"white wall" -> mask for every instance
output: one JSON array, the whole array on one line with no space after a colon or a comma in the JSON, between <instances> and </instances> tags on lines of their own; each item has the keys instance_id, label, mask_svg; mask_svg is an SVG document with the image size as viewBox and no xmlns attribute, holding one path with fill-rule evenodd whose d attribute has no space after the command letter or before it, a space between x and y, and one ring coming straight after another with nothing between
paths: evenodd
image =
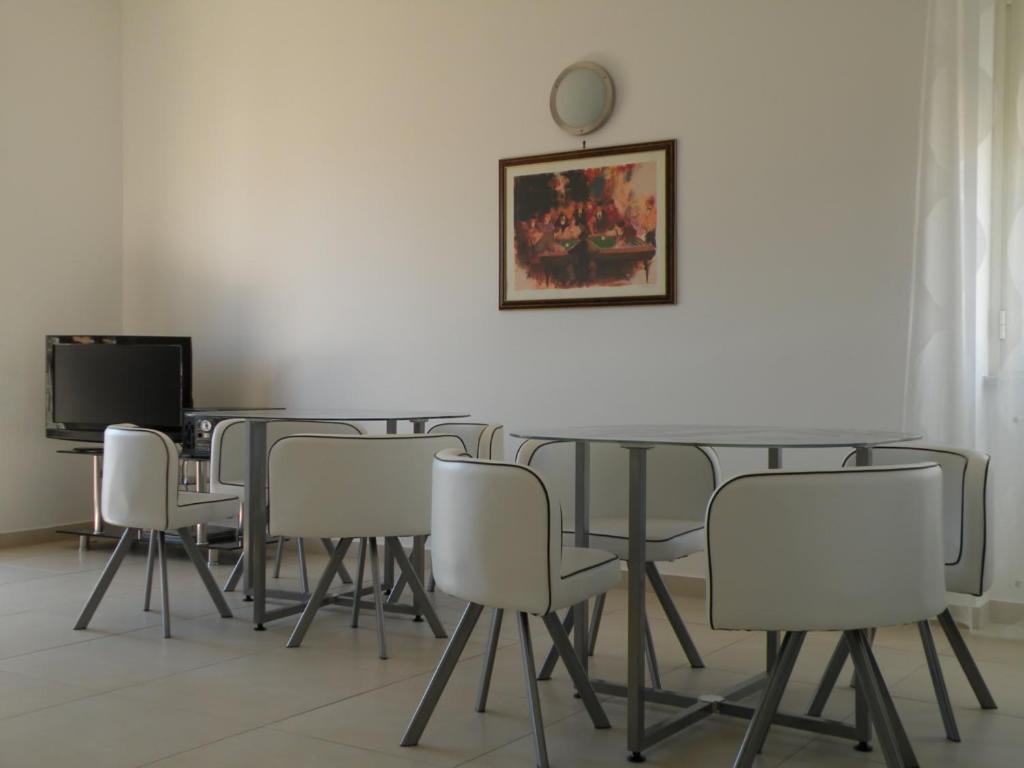
<instances>
[{"instance_id":1,"label":"white wall","mask_svg":"<svg viewBox=\"0 0 1024 768\"><path fill-rule=\"evenodd\" d=\"M195 337L197 400L216 403L456 407L506 424L652 421L776 423L898 428L901 418L924 8L921 2L817 0L650 2L204 2L132 3L125 7L125 328L133 332L189 333ZM564 65L584 57L606 64L617 82L618 109L590 146L668 138L678 139L679 304L671 307L497 311L497 159L580 146L553 124L546 109L549 86ZM732 452L725 461L732 471L765 458Z\"/></svg>"},{"instance_id":2,"label":"white wall","mask_svg":"<svg viewBox=\"0 0 1024 768\"><path fill-rule=\"evenodd\" d=\"M44 439L44 335L52 332L117 332L121 325L121 142L120 13L118 0L0 0L0 276L0 528L0 532L39 528L89 518L91 509L89 461L54 454L60 444Z\"/></svg>"},{"instance_id":3,"label":"white wall","mask_svg":"<svg viewBox=\"0 0 1024 768\"><path fill-rule=\"evenodd\" d=\"M646 2L327 2L198 2L134 2L124 6L125 331L190 333L195 337L198 400L219 402L453 406L508 423L680 420L898 427L901 417L924 7L920 2L821 0ZM581 57L600 61L614 74L619 97L615 114L589 145L678 138L679 303L670 307L497 312L497 159L580 146L548 117L547 92L560 68Z\"/></svg>"},{"instance_id":4,"label":"white wall","mask_svg":"<svg viewBox=\"0 0 1024 768\"><path fill-rule=\"evenodd\" d=\"M17 318L17 364L1 372L17 407L1 405L6 432L21 437L17 448L0 448L7 493L0 531L82 517L85 468L55 458L42 438L41 338L45 331L86 329L194 335L197 399L220 403L455 407L509 424L676 420L895 427L901 418L924 2L826 0L615 2L596 0L379 2L190 0L124 3L119 47L116 3L1 2L5 57L20 57L0 70L4 103L26 103L1 130L16 131L12 190L2 194L18 233L1 241L24 292L5 281L4 317ZM678 139L678 305L667 307L497 312L497 159L578 146L547 115L547 89L562 67L582 57L606 64L617 81L619 101L611 121L588 141L591 146L664 138ZM32 470L73 474L41 497ZM87 287L85 300L34 288L46 283ZM118 251L123 244L123 316L118 314ZM764 459L731 454L727 470ZM123 89L117 89L119 52L123 57Z\"/></svg>"}]
</instances>

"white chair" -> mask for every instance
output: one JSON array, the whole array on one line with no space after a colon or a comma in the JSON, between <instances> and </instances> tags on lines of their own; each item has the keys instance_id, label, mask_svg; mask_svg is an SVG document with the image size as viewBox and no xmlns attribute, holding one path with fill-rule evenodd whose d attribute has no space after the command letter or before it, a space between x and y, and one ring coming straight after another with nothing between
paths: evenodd
<instances>
[{"instance_id":1,"label":"white chair","mask_svg":"<svg viewBox=\"0 0 1024 768\"><path fill-rule=\"evenodd\" d=\"M692 668L701 668L704 664L655 564L673 561L702 550L704 543L703 520L707 502L718 483L719 471L717 456L710 448L666 445L653 448L649 453L647 469L647 577ZM591 443L590 449L590 544L611 552L625 562L628 558L628 453L616 444ZM564 533L568 544L574 542L575 522L575 446L570 442L527 440L518 448L517 462L538 470L561 503ZM648 669L654 688L662 687L649 623L645 628ZM591 622L589 654L593 656L605 601L603 594L596 598ZM558 657L552 650L541 668L541 679L548 679ZM573 615L571 611L564 622L567 631L572 628Z\"/></svg>"},{"instance_id":2,"label":"white chair","mask_svg":"<svg viewBox=\"0 0 1024 768\"><path fill-rule=\"evenodd\" d=\"M434 425L427 430L427 434L447 434L459 437L463 444L468 455L472 457L489 460L503 460L504 452L504 432L503 425L494 423L468 422L443 422ZM428 585L428 592L434 592L436 587L435 580L432 573Z\"/></svg>"},{"instance_id":3,"label":"white chair","mask_svg":"<svg viewBox=\"0 0 1024 768\"><path fill-rule=\"evenodd\" d=\"M244 494L244 469L247 456L247 433L244 419L227 419L216 423L211 440L210 475L210 491L217 493L233 493L241 498ZM365 434L365 430L358 424L346 422L272 421L267 424L267 449L277 440L288 435L304 433L355 435ZM297 542L300 586L302 592L309 593L309 585L304 542L300 538ZM224 586L224 591L233 591L242 575L243 562L240 557ZM273 575L279 578L285 540L282 536L277 542ZM243 509L238 510L237 530L241 533ZM341 564L344 581L350 582L348 575ZM329 551L334 546L325 542L324 546ZM346 550L348 543L342 543Z\"/></svg>"},{"instance_id":4,"label":"white chair","mask_svg":"<svg viewBox=\"0 0 1024 768\"><path fill-rule=\"evenodd\" d=\"M434 453L449 448L463 448L457 437L441 435L368 435L352 436L311 434L286 436L273 443L269 451L270 530L273 535L346 540L362 539L359 568L352 596L353 626L357 627L367 548L371 559L373 605L377 616L379 658L387 658L383 621L384 603L378 565L377 537L383 537L396 556L404 581L413 591L413 607L400 606L389 598L388 609L425 616L437 637L448 636L429 601L421 579L422 559L414 565L399 542L399 537L427 536L430 532L431 469ZM318 609L324 602L344 552L341 544L335 548L290 638L289 647L299 646Z\"/></svg>"},{"instance_id":5,"label":"white chair","mask_svg":"<svg viewBox=\"0 0 1024 768\"><path fill-rule=\"evenodd\" d=\"M707 511L707 611L712 629L787 632L760 703L750 723L734 766L748 768L761 750L807 631L840 630L851 651L858 680L888 766L914 766L918 764L873 655L867 629L922 621L944 609L945 600L942 567L942 471L934 464L915 464L902 467L869 467L810 472L782 471L738 476L723 484L713 495ZM772 552L772 567L764 566L764 552Z\"/></svg>"},{"instance_id":6,"label":"white chair","mask_svg":"<svg viewBox=\"0 0 1024 768\"><path fill-rule=\"evenodd\" d=\"M458 436L463 444L467 453L472 457L491 460L502 460L504 452L504 434L503 425L492 423L468 422L443 422L431 426L427 431L428 434L444 434Z\"/></svg>"},{"instance_id":7,"label":"white chair","mask_svg":"<svg viewBox=\"0 0 1024 768\"><path fill-rule=\"evenodd\" d=\"M943 469L943 511L942 522L946 591L957 594L981 596L991 587L993 576L992 506L990 502L989 455L970 450L917 443L907 446L890 446L873 449L872 464L878 466L892 466L925 461L938 464ZM996 703L947 607L938 614L938 620L982 708L997 709ZM929 622L924 619L917 624L947 737L951 741L960 742L954 711L949 698ZM808 713L819 717L850 652L842 642L834 652ZM849 454L844 463L847 467L853 462L854 454Z\"/></svg>"},{"instance_id":8,"label":"white chair","mask_svg":"<svg viewBox=\"0 0 1024 768\"><path fill-rule=\"evenodd\" d=\"M555 612L608 590L619 583L620 576L616 556L596 549L563 547L556 501L537 472L519 465L477 460L457 450L440 453L434 461L432 530L438 588L469 603L433 675L401 742L402 746L417 745L485 605L516 612L533 728L536 763L545 768L548 763L532 650L528 614L542 617L596 728L610 727L606 716Z\"/></svg>"},{"instance_id":9,"label":"white chair","mask_svg":"<svg viewBox=\"0 0 1024 768\"><path fill-rule=\"evenodd\" d=\"M163 433L130 425L117 425L106 428L104 436L104 465L101 508L104 522L124 527L123 533L74 627L77 631L87 627L139 530L150 531L150 556L148 560L144 610L149 610L153 568L153 542L160 563L164 637L170 637L170 622L165 533L175 531L222 617L230 618L232 614L204 560L192 539L191 529L197 525L230 516L239 503L235 495L178 491L178 452L171 440Z\"/></svg>"}]
</instances>

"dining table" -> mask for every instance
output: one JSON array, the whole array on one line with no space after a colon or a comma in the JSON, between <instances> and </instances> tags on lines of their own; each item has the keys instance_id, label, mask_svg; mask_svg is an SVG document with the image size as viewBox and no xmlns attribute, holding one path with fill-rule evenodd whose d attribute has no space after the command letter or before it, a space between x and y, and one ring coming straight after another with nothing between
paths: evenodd
<instances>
[{"instance_id":1,"label":"dining table","mask_svg":"<svg viewBox=\"0 0 1024 768\"><path fill-rule=\"evenodd\" d=\"M724 690L715 692L685 692L645 687L646 497L646 471L648 451L660 445L766 449L769 470L782 468L783 450L797 449L852 448L857 466L871 466L873 447L920 439L921 435L897 431L766 426L677 424L673 425L599 425L510 429L510 435L516 438L560 441L574 443L575 547L589 546L589 456L592 443L619 444L628 454L628 485L627 666L626 683L593 678L594 687L597 692L627 698L627 749L629 761L643 762L645 750L678 732L715 714L751 719L755 708L741 702L764 688L779 651L779 632L766 633L765 671ZM858 687L854 724L806 714L780 712L774 720L777 724L855 741L859 750L870 751L871 731L867 706ZM586 670L588 642L587 602L572 607L573 647ZM647 701L679 710L650 726L646 720Z\"/></svg>"},{"instance_id":2,"label":"dining table","mask_svg":"<svg viewBox=\"0 0 1024 768\"><path fill-rule=\"evenodd\" d=\"M470 414L455 410L379 409L286 409L263 410L220 410L202 411L220 419L237 418L246 421L246 459L244 468L242 578L245 601L252 601L252 622L256 630L263 631L267 622L301 613L310 595L304 591L268 589L266 583L267 479L267 423L277 421L318 422L367 422L384 423L387 434L397 434L399 422L411 422L413 433L423 434L429 421L465 418ZM422 569L425 557L421 554L414 561ZM268 600L286 604L268 608ZM335 546L325 540L325 547ZM390 558L385 557L385 563L390 565ZM336 546L345 546L341 541Z\"/></svg>"}]
</instances>

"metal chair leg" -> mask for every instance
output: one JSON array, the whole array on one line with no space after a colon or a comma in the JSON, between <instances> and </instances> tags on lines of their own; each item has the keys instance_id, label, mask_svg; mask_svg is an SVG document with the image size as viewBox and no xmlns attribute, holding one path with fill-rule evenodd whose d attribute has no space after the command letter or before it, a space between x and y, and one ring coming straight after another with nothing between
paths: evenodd
<instances>
[{"instance_id":1,"label":"metal chair leg","mask_svg":"<svg viewBox=\"0 0 1024 768\"><path fill-rule=\"evenodd\" d=\"M493 612L491 626L489 631L487 648L484 659L484 664L481 673L475 710L481 713L485 712L494 663L496 655L503 615L503 609L496 608Z\"/></svg>"},{"instance_id":2,"label":"metal chair leg","mask_svg":"<svg viewBox=\"0 0 1024 768\"><path fill-rule=\"evenodd\" d=\"M284 549L285 537L279 536L277 540L273 574L273 578L277 579L280 578L280 573Z\"/></svg>"},{"instance_id":3,"label":"metal chair leg","mask_svg":"<svg viewBox=\"0 0 1024 768\"><path fill-rule=\"evenodd\" d=\"M982 709L996 709L997 705L974 660L950 612L947 609L937 616L941 626L967 678Z\"/></svg>"},{"instance_id":4,"label":"metal chair leg","mask_svg":"<svg viewBox=\"0 0 1024 768\"><path fill-rule=\"evenodd\" d=\"M427 588L428 592L433 593L436 591L436 581L432 571L429 578L429 583Z\"/></svg>"},{"instance_id":5,"label":"metal chair leg","mask_svg":"<svg viewBox=\"0 0 1024 768\"><path fill-rule=\"evenodd\" d=\"M188 528L181 528L177 531L183 547L196 568L202 581L219 613L222 618L231 618L233 615L227 603L219 589L205 560L192 539Z\"/></svg>"},{"instance_id":6,"label":"metal chair leg","mask_svg":"<svg viewBox=\"0 0 1024 768\"><path fill-rule=\"evenodd\" d=\"M147 613L150 609L153 575L155 558L156 536L155 531L149 531L149 537L146 568L147 575L145 589L144 606L143 610Z\"/></svg>"},{"instance_id":7,"label":"metal chair leg","mask_svg":"<svg viewBox=\"0 0 1024 768\"><path fill-rule=\"evenodd\" d=\"M74 630L82 630L86 629L118 569L131 546L134 533L134 529L129 528L124 530L120 539L105 567L94 589L86 603L74 626Z\"/></svg>"},{"instance_id":8,"label":"metal chair leg","mask_svg":"<svg viewBox=\"0 0 1024 768\"><path fill-rule=\"evenodd\" d=\"M343 559L347 553L353 540L351 539L339 539L337 546L342 549L341 562L339 562L338 571L343 584L352 584L352 578L344 564ZM321 541L326 551L329 556L334 552L335 546L331 539L324 537Z\"/></svg>"},{"instance_id":9,"label":"metal chair leg","mask_svg":"<svg viewBox=\"0 0 1024 768\"><path fill-rule=\"evenodd\" d=\"M841 637L830 659L807 712L809 716L821 717L824 709L849 656L849 651L845 639Z\"/></svg>"},{"instance_id":10,"label":"metal chair leg","mask_svg":"<svg viewBox=\"0 0 1024 768\"><path fill-rule=\"evenodd\" d=\"M438 664L418 705L401 741L401 746L413 746L417 745L450 678L483 609L481 605L469 603Z\"/></svg>"},{"instance_id":11,"label":"metal chair leg","mask_svg":"<svg viewBox=\"0 0 1024 768\"><path fill-rule=\"evenodd\" d=\"M167 570L166 535L164 531L159 531L158 534L157 552L159 561L161 580L162 616L163 638L170 638L169 588Z\"/></svg>"},{"instance_id":12,"label":"metal chair leg","mask_svg":"<svg viewBox=\"0 0 1024 768\"><path fill-rule=\"evenodd\" d=\"M305 554L304 540L301 537L297 539L297 548L299 567L300 589L304 595L309 595L309 583L307 566Z\"/></svg>"},{"instance_id":13,"label":"metal chair leg","mask_svg":"<svg viewBox=\"0 0 1024 768\"><path fill-rule=\"evenodd\" d=\"M873 675L887 713L890 724L892 728L903 763L909 768L917 768L918 764L916 756L895 706L893 699L882 674L876 658L869 642L868 647L868 657Z\"/></svg>"},{"instance_id":14,"label":"metal chair leg","mask_svg":"<svg viewBox=\"0 0 1024 768\"><path fill-rule=\"evenodd\" d=\"M542 617L554 645L567 669L595 727L599 729L610 728L610 724L593 688L589 678L580 661L565 631L556 614L550 613Z\"/></svg>"},{"instance_id":15,"label":"metal chair leg","mask_svg":"<svg viewBox=\"0 0 1024 768\"><path fill-rule=\"evenodd\" d=\"M679 613L661 576L653 562L648 562L645 567L647 577L663 609L692 668L701 668L705 666L700 654L686 627L685 623Z\"/></svg>"},{"instance_id":16,"label":"metal chair leg","mask_svg":"<svg viewBox=\"0 0 1024 768\"><path fill-rule=\"evenodd\" d=\"M954 712L949 697L940 663L929 624L926 620L918 623L919 630L929 670L947 737L950 741L959 742L960 738Z\"/></svg>"},{"instance_id":17,"label":"metal chair leg","mask_svg":"<svg viewBox=\"0 0 1024 768\"><path fill-rule=\"evenodd\" d=\"M865 636L859 631L844 632L857 676L858 692L863 696L869 713L874 724L878 742L881 747L886 764L892 768L909 768L905 762L898 742L897 732L879 686L879 682L874 672L871 652Z\"/></svg>"},{"instance_id":18,"label":"metal chair leg","mask_svg":"<svg viewBox=\"0 0 1024 768\"><path fill-rule=\"evenodd\" d=\"M658 689L662 688L655 649L653 635L648 618L644 616L645 651L651 683L653 688Z\"/></svg>"},{"instance_id":19,"label":"metal chair leg","mask_svg":"<svg viewBox=\"0 0 1024 768\"><path fill-rule=\"evenodd\" d=\"M395 564L390 545L385 543L383 558L384 564L383 587L386 591L390 591L394 585L394 566Z\"/></svg>"},{"instance_id":20,"label":"metal chair leg","mask_svg":"<svg viewBox=\"0 0 1024 768\"><path fill-rule=\"evenodd\" d=\"M367 550L367 541L365 538L360 540L358 565L356 577L356 582L353 603L353 612L351 622L351 628L357 628L359 623L360 603L362 594Z\"/></svg>"},{"instance_id":21,"label":"metal chair leg","mask_svg":"<svg viewBox=\"0 0 1024 768\"><path fill-rule=\"evenodd\" d=\"M399 573L398 577L388 593L386 603L388 605L393 605L399 603L404 592L407 582L404 573Z\"/></svg>"},{"instance_id":22,"label":"metal chair leg","mask_svg":"<svg viewBox=\"0 0 1024 768\"><path fill-rule=\"evenodd\" d=\"M751 768L758 753L762 748L791 674L806 635L806 632L790 632L785 636L778 659L770 674L768 682L761 700L749 724L740 748L734 762L734 768Z\"/></svg>"},{"instance_id":23,"label":"metal chair leg","mask_svg":"<svg viewBox=\"0 0 1024 768\"><path fill-rule=\"evenodd\" d=\"M305 607L299 619L288 640L287 647L292 648L300 646L309 628L316 613L321 606L332 581L336 574L337 564L340 560L343 553L340 547L334 549L312 595L308 599Z\"/></svg>"},{"instance_id":24,"label":"metal chair leg","mask_svg":"<svg viewBox=\"0 0 1024 768\"><path fill-rule=\"evenodd\" d=\"M601 621L605 605L606 593L601 593L596 597L591 620L590 628L588 636L588 656L594 656L596 647L597 636L601 625Z\"/></svg>"},{"instance_id":25,"label":"metal chair leg","mask_svg":"<svg viewBox=\"0 0 1024 768\"><path fill-rule=\"evenodd\" d=\"M374 601L377 624L377 633L379 658L383 660L388 659L386 646L383 605L384 601L379 564L377 541L376 537L369 537L369 544L370 562Z\"/></svg>"},{"instance_id":26,"label":"metal chair leg","mask_svg":"<svg viewBox=\"0 0 1024 768\"><path fill-rule=\"evenodd\" d=\"M559 655L556 647L553 644L542 665L539 673L538 680L544 681L549 680L558 661ZM574 612L571 607L568 611L563 623L564 631L568 634L573 630L574 620Z\"/></svg>"},{"instance_id":27,"label":"metal chair leg","mask_svg":"<svg viewBox=\"0 0 1024 768\"><path fill-rule=\"evenodd\" d=\"M441 638L447 637L447 633L428 597L416 568L397 537L392 539L392 551L400 570L413 594L414 604L421 615L425 617L436 637Z\"/></svg>"},{"instance_id":28,"label":"metal chair leg","mask_svg":"<svg viewBox=\"0 0 1024 768\"><path fill-rule=\"evenodd\" d=\"M528 617L527 613L517 613L517 621L531 718L534 740L535 761L538 768L549 768L545 736L538 689ZM558 622L557 615L553 621Z\"/></svg>"},{"instance_id":29,"label":"metal chair leg","mask_svg":"<svg viewBox=\"0 0 1024 768\"><path fill-rule=\"evenodd\" d=\"M233 567L231 572L223 588L222 592L231 592L235 590L244 572L244 554L240 553L238 559Z\"/></svg>"},{"instance_id":30,"label":"metal chair leg","mask_svg":"<svg viewBox=\"0 0 1024 768\"><path fill-rule=\"evenodd\" d=\"M426 555L425 551L426 535L414 536L411 558L407 558L412 565L412 571L421 587L426 579ZM419 612L412 617L414 622L423 622L423 605L426 601L425 589L419 590L423 595L422 601L414 588L414 604ZM404 550L396 538L396 547Z\"/></svg>"}]
</instances>

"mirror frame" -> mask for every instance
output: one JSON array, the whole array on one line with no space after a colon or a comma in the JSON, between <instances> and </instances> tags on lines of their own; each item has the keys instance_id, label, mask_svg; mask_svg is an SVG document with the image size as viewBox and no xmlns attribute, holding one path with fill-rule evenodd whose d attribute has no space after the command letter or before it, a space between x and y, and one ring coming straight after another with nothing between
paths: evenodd
<instances>
[{"instance_id":1,"label":"mirror frame","mask_svg":"<svg viewBox=\"0 0 1024 768\"><path fill-rule=\"evenodd\" d=\"M609 118L613 110L615 102L615 90L613 81L607 70L594 62L586 61L579 61L568 66L559 74L552 86L549 102L550 110L554 122L561 128L570 134L577 136L589 134L602 126ZM556 101L559 88L565 78L571 73L582 69L589 70L598 74L603 82L605 95L603 109L597 118L592 122L582 126L573 126L568 124L562 119L557 110Z\"/></svg>"}]
</instances>

